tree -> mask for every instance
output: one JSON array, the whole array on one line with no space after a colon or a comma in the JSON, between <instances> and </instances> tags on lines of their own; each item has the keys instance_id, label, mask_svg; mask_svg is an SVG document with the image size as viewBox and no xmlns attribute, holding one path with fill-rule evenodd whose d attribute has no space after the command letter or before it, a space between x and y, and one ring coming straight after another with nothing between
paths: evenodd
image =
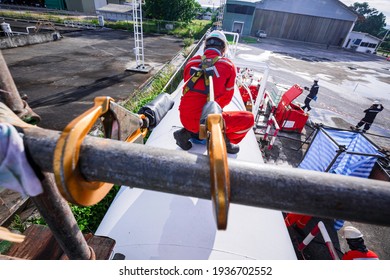
<instances>
[{"instance_id":1,"label":"tree","mask_svg":"<svg viewBox=\"0 0 390 280\"><path fill-rule=\"evenodd\" d=\"M378 36L383 30L386 25L386 18L382 12L380 12L374 8L370 8L367 2L360 3L356 2L349 7L352 9L362 16L362 17L358 19L353 30L356 31L368 33L374 36Z\"/></svg>"},{"instance_id":2,"label":"tree","mask_svg":"<svg viewBox=\"0 0 390 280\"><path fill-rule=\"evenodd\" d=\"M189 22L195 18L196 14L200 7L200 4L195 0L146 0L145 3L144 9L146 17L163 20L174 21L180 21Z\"/></svg>"}]
</instances>

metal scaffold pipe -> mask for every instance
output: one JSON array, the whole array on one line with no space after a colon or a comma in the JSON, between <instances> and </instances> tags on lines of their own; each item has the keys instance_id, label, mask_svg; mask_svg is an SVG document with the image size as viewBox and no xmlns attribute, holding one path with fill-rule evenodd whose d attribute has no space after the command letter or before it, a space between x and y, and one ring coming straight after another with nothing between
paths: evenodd
<instances>
[{"instance_id":1,"label":"metal scaffold pipe","mask_svg":"<svg viewBox=\"0 0 390 280\"><path fill-rule=\"evenodd\" d=\"M319 172L307 170L241 162L229 159L229 166L231 190L231 203L233 203L311 215L319 217L336 218L373 224L390 226L390 186L389 182ZM210 199L210 182L209 161L208 157L179 151L156 148L138 144L127 143L109 139L105 139L87 136L81 145L79 166L81 174L89 181L98 181L163 192L206 199ZM53 172L53 155L60 132L33 127L24 128L24 142L31 157L43 171Z\"/></svg>"}]
</instances>

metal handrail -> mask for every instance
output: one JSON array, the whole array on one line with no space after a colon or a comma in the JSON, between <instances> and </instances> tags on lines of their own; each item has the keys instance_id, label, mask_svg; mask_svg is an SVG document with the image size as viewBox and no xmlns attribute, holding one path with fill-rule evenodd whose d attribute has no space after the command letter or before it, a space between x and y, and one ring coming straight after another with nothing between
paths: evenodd
<instances>
[{"instance_id":1,"label":"metal handrail","mask_svg":"<svg viewBox=\"0 0 390 280\"><path fill-rule=\"evenodd\" d=\"M207 32L205 32L205 33L199 41L191 51L188 55L187 57L180 66L181 67L178 67L176 71L169 80L162 90L162 92L166 92L168 88L175 88L176 90L176 86L172 84L178 79L180 79L181 81L183 73L182 72L189 59L191 59L193 56L199 49L203 43L204 40L206 36Z\"/></svg>"},{"instance_id":2,"label":"metal handrail","mask_svg":"<svg viewBox=\"0 0 390 280\"><path fill-rule=\"evenodd\" d=\"M315 171L251 163L229 159L229 168L231 184L231 203L233 203L305 214L327 218L336 218L373 224L390 226L390 183L382 181L326 173ZM206 199L210 199L210 183L209 160L207 156L188 153L181 151L164 149L87 136L81 146L80 153L80 172L87 180L104 182ZM24 142L32 158L42 171L53 172L52 159L56 143L59 137L58 132L34 127L24 128Z\"/></svg>"}]
</instances>

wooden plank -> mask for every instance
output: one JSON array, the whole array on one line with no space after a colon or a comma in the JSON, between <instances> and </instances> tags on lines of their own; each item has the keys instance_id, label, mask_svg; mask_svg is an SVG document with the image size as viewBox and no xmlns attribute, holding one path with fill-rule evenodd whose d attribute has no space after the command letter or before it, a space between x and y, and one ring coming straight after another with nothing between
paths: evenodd
<instances>
[{"instance_id":1,"label":"wooden plank","mask_svg":"<svg viewBox=\"0 0 390 280\"><path fill-rule=\"evenodd\" d=\"M11 222L15 214L19 213L20 208L24 206L29 198L24 198L18 193L14 191L6 189L5 189L0 192L0 225L4 226L8 226Z\"/></svg>"},{"instance_id":2,"label":"wooden plank","mask_svg":"<svg viewBox=\"0 0 390 280\"><path fill-rule=\"evenodd\" d=\"M47 226L39 225L31 225L23 234L26 236L25 241L21 243L15 244L12 246L7 254L8 256L13 257L24 259L33 260L53 260L58 259L63 253L62 249L58 245L58 244L50 230Z\"/></svg>"},{"instance_id":3,"label":"wooden plank","mask_svg":"<svg viewBox=\"0 0 390 280\"><path fill-rule=\"evenodd\" d=\"M8 256L6 255L1 255L0 253L0 260L21 260L23 259Z\"/></svg>"},{"instance_id":4,"label":"wooden plank","mask_svg":"<svg viewBox=\"0 0 390 280\"><path fill-rule=\"evenodd\" d=\"M49 228L46 226L33 224L23 233L26 237L24 242L18 244L18 243L13 244L7 255L0 255L5 259L16 259L39 260L68 260L68 258L58 244ZM108 260L112 253L116 241L108 237L100 236L95 236L92 234L85 234L84 236L89 246L93 249L96 260Z\"/></svg>"},{"instance_id":5,"label":"wooden plank","mask_svg":"<svg viewBox=\"0 0 390 280\"><path fill-rule=\"evenodd\" d=\"M93 248L94 252L95 252L96 260L108 260L110 257L113 251L115 244L116 243L114 239L108 237L102 236L97 236L93 235L87 242L89 246Z\"/></svg>"},{"instance_id":6,"label":"wooden plank","mask_svg":"<svg viewBox=\"0 0 390 280\"><path fill-rule=\"evenodd\" d=\"M89 246L91 247L94 253L95 260L109 260L111 255L113 251L113 249L116 243L114 239L108 237L102 236L96 236L92 234L86 234L85 237ZM62 255L60 259L62 260L66 260L68 259L66 255Z\"/></svg>"}]
</instances>

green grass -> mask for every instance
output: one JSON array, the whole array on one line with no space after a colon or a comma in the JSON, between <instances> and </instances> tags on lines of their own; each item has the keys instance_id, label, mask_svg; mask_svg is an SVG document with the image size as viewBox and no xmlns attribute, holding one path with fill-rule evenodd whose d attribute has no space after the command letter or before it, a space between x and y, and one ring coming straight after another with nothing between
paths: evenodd
<instances>
[{"instance_id":1,"label":"green grass","mask_svg":"<svg viewBox=\"0 0 390 280\"><path fill-rule=\"evenodd\" d=\"M249 43L247 44L257 43L257 39L252 37L242 37L241 40L243 43Z\"/></svg>"},{"instance_id":2,"label":"green grass","mask_svg":"<svg viewBox=\"0 0 390 280\"><path fill-rule=\"evenodd\" d=\"M0 240L0 254L4 254L3 255L7 253L12 245L12 243L8 241L2 240Z\"/></svg>"},{"instance_id":3,"label":"green grass","mask_svg":"<svg viewBox=\"0 0 390 280\"><path fill-rule=\"evenodd\" d=\"M93 233L95 232L108 209L120 187L121 186L114 185L108 194L98 203L92 206L85 207L69 204L69 205L78 225L80 229L83 233ZM29 223L44 225L48 225L42 217L40 217L33 220L30 220L22 226L26 228L26 224ZM18 225L18 228L22 233L21 228L19 220L15 220Z\"/></svg>"},{"instance_id":4,"label":"green grass","mask_svg":"<svg viewBox=\"0 0 390 280\"><path fill-rule=\"evenodd\" d=\"M194 20L190 23L178 22L171 22L159 20L154 20L144 19L142 25L144 34L150 33L167 34L176 36L182 38L187 38L200 39L206 31L212 25L212 21L200 20ZM23 12L0 10L0 17L23 19L30 20L43 20L61 24L66 20L80 22L88 24L93 24L98 26L98 20L90 17L83 18L64 15L55 15L46 13L28 12ZM106 27L118 30L122 30L133 31L134 27L132 21L114 21L116 22L105 20L105 27ZM168 24L172 24L174 28L171 30L166 28Z\"/></svg>"},{"instance_id":5,"label":"green grass","mask_svg":"<svg viewBox=\"0 0 390 280\"><path fill-rule=\"evenodd\" d=\"M160 94L167 83L170 79L173 74L175 69L174 70L172 66L168 66L153 77L151 81L149 86L143 90L140 90L133 93L132 97L122 104L120 104L130 111L137 113L142 106L153 100L156 96Z\"/></svg>"},{"instance_id":6,"label":"green grass","mask_svg":"<svg viewBox=\"0 0 390 280\"><path fill-rule=\"evenodd\" d=\"M74 215L78 225L80 229L83 233L87 233L91 232L94 233L98 227L108 209L120 187L115 185L105 197L98 203L92 206L87 207L83 207L71 205L71 209Z\"/></svg>"},{"instance_id":7,"label":"green grass","mask_svg":"<svg viewBox=\"0 0 390 280\"><path fill-rule=\"evenodd\" d=\"M70 20L77 21L80 19L76 17L72 17L64 15L55 15L42 13L32 12L22 12L14 11L0 10L0 17L11 18L30 20L34 20L39 21L39 20L50 21L56 23L63 23L64 20Z\"/></svg>"}]
</instances>

